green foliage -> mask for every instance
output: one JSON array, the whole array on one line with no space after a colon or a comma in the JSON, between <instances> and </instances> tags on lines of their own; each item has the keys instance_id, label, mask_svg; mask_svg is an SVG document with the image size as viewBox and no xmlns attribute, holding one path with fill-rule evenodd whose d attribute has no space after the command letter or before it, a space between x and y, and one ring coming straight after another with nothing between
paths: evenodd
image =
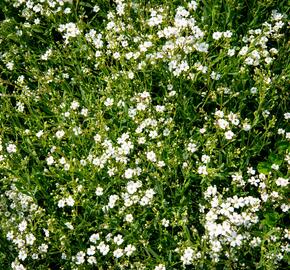
<instances>
[{"instance_id":1,"label":"green foliage","mask_svg":"<svg viewBox=\"0 0 290 270\"><path fill-rule=\"evenodd\" d=\"M289 269L289 170L290 166L289 93L290 72L289 47L289 1L259 0L142 1L50 0L2 0L0 7L0 269L155 269Z\"/></svg>"}]
</instances>

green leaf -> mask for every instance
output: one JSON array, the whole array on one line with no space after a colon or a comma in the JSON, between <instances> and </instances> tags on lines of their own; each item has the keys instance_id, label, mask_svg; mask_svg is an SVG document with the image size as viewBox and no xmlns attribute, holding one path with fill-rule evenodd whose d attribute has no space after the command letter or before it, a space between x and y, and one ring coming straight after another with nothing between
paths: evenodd
<instances>
[{"instance_id":1,"label":"green leaf","mask_svg":"<svg viewBox=\"0 0 290 270\"><path fill-rule=\"evenodd\" d=\"M271 170L271 164L267 162L260 162L257 167L258 172L261 173L265 174L269 174L269 173Z\"/></svg>"}]
</instances>

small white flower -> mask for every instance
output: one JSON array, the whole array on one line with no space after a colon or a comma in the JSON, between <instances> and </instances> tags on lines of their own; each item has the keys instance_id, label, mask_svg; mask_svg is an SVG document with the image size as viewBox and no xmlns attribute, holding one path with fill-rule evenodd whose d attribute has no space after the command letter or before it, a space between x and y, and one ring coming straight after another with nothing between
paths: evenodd
<instances>
[{"instance_id":1,"label":"small white flower","mask_svg":"<svg viewBox=\"0 0 290 270\"><path fill-rule=\"evenodd\" d=\"M220 110L216 110L214 114L215 116L219 118L223 118L224 116L224 112Z\"/></svg>"},{"instance_id":2,"label":"small white flower","mask_svg":"<svg viewBox=\"0 0 290 270\"><path fill-rule=\"evenodd\" d=\"M16 153L16 151L17 149L15 144L10 144L12 143L8 144L7 148L6 148L8 153Z\"/></svg>"},{"instance_id":3,"label":"small white flower","mask_svg":"<svg viewBox=\"0 0 290 270\"><path fill-rule=\"evenodd\" d=\"M27 226L27 221L25 220L23 220L18 226L19 231L22 232L26 230Z\"/></svg>"},{"instance_id":4,"label":"small white flower","mask_svg":"<svg viewBox=\"0 0 290 270\"><path fill-rule=\"evenodd\" d=\"M197 145L194 143L189 143L187 147L187 150L192 153L196 152L197 150Z\"/></svg>"},{"instance_id":5,"label":"small white flower","mask_svg":"<svg viewBox=\"0 0 290 270\"><path fill-rule=\"evenodd\" d=\"M55 135L57 139L61 139L65 134L66 133L62 130L60 130L56 132Z\"/></svg>"},{"instance_id":6,"label":"small white flower","mask_svg":"<svg viewBox=\"0 0 290 270\"><path fill-rule=\"evenodd\" d=\"M31 233L30 233L26 235L26 243L29 245L33 245L33 243L34 243L36 239L34 235Z\"/></svg>"},{"instance_id":7,"label":"small white flower","mask_svg":"<svg viewBox=\"0 0 290 270\"><path fill-rule=\"evenodd\" d=\"M165 219L164 217L161 222L164 227L168 227L169 225L169 220Z\"/></svg>"},{"instance_id":8,"label":"small white flower","mask_svg":"<svg viewBox=\"0 0 290 270\"><path fill-rule=\"evenodd\" d=\"M50 157L46 158L47 165L49 165L49 166L54 164L54 158L52 156L48 156Z\"/></svg>"},{"instance_id":9,"label":"small white flower","mask_svg":"<svg viewBox=\"0 0 290 270\"><path fill-rule=\"evenodd\" d=\"M231 140L235 134L231 131L226 131L228 132L224 132L226 133L224 134L226 139L229 140Z\"/></svg>"},{"instance_id":10,"label":"small white flower","mask_svg":"<svg viewBox=\"0 0 290 270\"><path fill-rule=\"evenodd\" d=\"M79 106L79 102L75 101L74 100L71 104L70 108L73 110L77 110L75 109L79 108L80 104Z\"/></svg>"},{"instance_id":11,"label":"small white flower","mask_svg":"<svg viewBox=\"0 0 290 270\"><path fill-rule=\"evenodd\" d=\"M123 237L121 236L123 235L117 234L119 235L115 236L113 240L115 244L116 243L117 245L121 245L124 241Z\"/></svg>"},{"instance_id":12,"label":"small white flower","mask_svg":"<svg viewBox=\"0 0 290 270\"><path fill-rule=\"evenodd\" d=\"M98 134L97 133L94 137L94 139L96 143L101 141L101 136Z\"/></svg>"},{"instance_id":13,"label":"small white flower","mask_svg":"<svg viewBox=\"0 0 290 270\"><path fill-rule=\"evenodd\" d=\"M213 34L213 38L214 40L218 40L222 37L223 33L221 32L214 32Z\"/></svg>"},{"instance_id":14,"label":"small white flower","mask_svg":"<svg viewBox=\"0 0 290 270\"><path fill-rule=\"evenodd\" d=\"M252 87L250 90L251 94L256 94L257 92L257 88L256 87Z\"/></svg>"},{"instance_id":15,"label":"small white flower","mask_svg":"<svg viewBox=\"0 0 290 270\"><path fill-rule=\"evenodd\" d=\"M199 166L198 169L198 173L204 175L208 175L207 169L205 165L201 165L203 166Z\"/></svg>"},{"instance_id":16,"label":"small white flower","mask_svg":"<svg viewBox=\"0 0 290 270\"><path fill-rule=\"evenodd\" d=\"M156 154L152 151L149 152L148 153L147 151L146 156L149 161L156 162Z\"/></svg>"},{"instance_id":17,"label":"small white flower","mask_svg":"<svg viewBox=\"0 0 290 270\"><path fill-rule=\"evenodd\" d=\"M105 244L105 243L103 240L97 247L97 248L100 252L101 254L105 256L109 251L110 250L109 245Z\"/></svg>"},{"instance_id":18,"label":"small white flower","mask_svg":"<svg viewBox=\"0 0 290 270\"><path fill-rule=\"evenodd\" d=\"M39 138L44 134L43 130L41 130L36 133L36 137Z\"/></svg>"},{"instance_id":19,"label":"small white flower","mask_svg":"<svg viewBox=\"0 0 290 270\"><path fill-rule=\"evenodd\" d=\"M284 187L288 185L289 181L290 180L280 177L276 180L276 185L279 186Z\"/></svg>"},{"instance_id":20,"label":"small white flower","mask_svg":"<svg viewBox=\"0 0 290 270\"><path fill-rule=\"evenodd\" d=\"M206 164L209 163L210 159L210 156L206 155L202 155L201 160L202 162Z\"/></svg>"},{"instance_id":21,"label":"small white flower","mask_svg":"<svg viewBox=\"0 0 290 270\"><path fill-rule=\"evenodd\" d=\"M92 256L90 256L87 260L87 261L90 265L97 264L97 262L96 257Z\"/></svg>"},{"instance_id":22,"label":"small white flower","mask_svg":"<svg viewBox=\"0 0 290 270\"><path fill-rule=\"evenodd\" d=\"M93 12L97 13L100 9L101 8L97 5L96 4L93 8Z\"/></svg>"},{"instance_id":23,"label":"small white flower","mask_svg":"<svg viewBox=\"0 0 290 270\"><path fill-rule=\"evenodd\" d=\"M126 246L124 250L126 254L127 257L128 255L128 257L132 255L132 253L136 251L136 247L130 244Z\"/></svg>"},{"instance_id":24,"label":"small white flower","mask_svg":"<svg viewBox=\"0 0 290 270\"><path fill-rule=\"evenodd\" d=\"M74 229L73 225L69 222L66 222L65 224L68 229L73 230Z\"/></svg>"},{"instance_id":25,"label":"small white flower","mask_svg":"<svg viewBox=\"0 0 290 270\"><path fill-rule=\"evenodd\" d=\"M73 196L68 196L70 197L66 198L66 203L67 205L72 207L73 205L74 207L75 200L71 197Z\"/></svg>"},{"instance_id":26,"label":"small white flower","mask_svg":"<svg viewBox=\"0 0 290 270\"><path fill-rule=\"evenodd\" d=\"M58 202L58 206L59 208L63 208L65 206L66 202L64 199L60 199Z\"/></svg>"},{"instance_id":27,"label":"small white flower","mask_svg":"<svg viewBox=\"0 0 290 270\"><path fill-rule=\"evenodd\" d=\"M228 57L229 55L230 57L235 55L235 49L229 49L227 53Z\"/></svg>"},{"instance_id":28,"label":"small white flower","mask_svg":"<svg viewBox=\"0 0 290 270\"><path fill-rule=\"evenodd\" d=\"M223 119L219 119L217 120L217 124L221 129L225 129L229 127L229 122Z\"/></svg>"},{"instance_id":29,"label":"small white flower","mask_svg":"<svg viewBox=\"0 0 290 270\"><path fill-rule=\"evenodd\" d=\"M95 254L96 250L95 246L91 245L87 250L87 255L91 256Z\"/></svg>"},{"instance_id":30,"label":"small white flower","mask_svg":"<svg viewBox=\"0 0 290 270\"><path fill-rule=\"evenodd\" d=\"M112 98L107 98L104 103L105 106L108 107L113 105L114 101Z\"/></svg>"},{"instance_id":31,"label":"small white flower","mask_svg":"<svg viewBox=\"0 0 290 270\"><path fill-rule=\"evenodd\" d=\"M98 197L99 196L103 195L103 188L101 187L97 187L95 193Z\"/></svg>"},{"instance_id":32,"label":"small white flower","mask_svg":"<svg viewBox=\"0 0 290 270\"><path fill-rule=\"evenodd\" d=\"M279 165L275 164L272 164L271 168L274 170L277 170L275 171L279 170Z\"/></svg>"},{"instance_id":33,"label":"small white flower","mask_svg":"<svg viewBox=\"0 0 290 270\"><path fill-rule=\"evenodd\" d=\"M96 241L100 240L100 236L99 233L95 233L91 235L89 239L89 241L95 244L96 242Z\"/></svg>"},{"instance_id":34,"label":"small white flower","mask_svg":"<svg viewBox=\"0 0 290 270\"><path fill-rule=\"evenodd\" d=\"M284 117L286 120L290 119L290 112L286 112L288 113L284 113Z\"/></svg>"},{"instance_id":35,"label":"small white flower","mask_svg":"<svg viewBox=\"0 0 290 270\"><path fill-rule=\"evenodd\" d=\"M124 255L123 249L118 248L118 249L113 252L114 257L119 258L122 256L123 256L123 253Z\"/></svg>"},{"instance_id":36,"label":"small white flower","mask_svg":"<svg viewBox=\"0 0 290 270\"><path fill-rule=\"evenodd\" d=\"M160 265L155 266L154 270L166 270L166 267L162 264L158 264Z\"/></svg>"},{"instance_id":37,"label":"small white flower","mask_svg":"<svg viewBox=\"0 0 290 270\"><path fill-rule=\"evenodd\" d=\"M251 129L251 125L247 123L244 123L243 126L243 130L245 131L249 131Z\"/></svg>"},{"instance_id":38,"label":"small white flower","mask_svg":"<svg viewBox=\"0 0 290 270\"><path fill-rule=\"evenodd\" d=\"M43 253L46 253L48 249L48 245L46 244L41 244L38 248L39 251Z\"/></svg>"},{"instance_id":39,"label":"small white flower","mask_svg":"<svg viewBox=\"0 0 290 270\"><path fill-rule=\"evenodd\" d=\"M127 214L124 219L126 222L131 223L134 219L132 214Z\"/></svg>"},{"instance_id":40,"label":"small white flower","mask_svg":"<svg viewBox=\"0 0 290 270\"><path fill-rule=\"evenodd\" d=\"M128 169L125 171L124 176L127 180L128 179L132 178L135 173L135 170L128 168L130 169Z\"/></svg>"}]
</instances>

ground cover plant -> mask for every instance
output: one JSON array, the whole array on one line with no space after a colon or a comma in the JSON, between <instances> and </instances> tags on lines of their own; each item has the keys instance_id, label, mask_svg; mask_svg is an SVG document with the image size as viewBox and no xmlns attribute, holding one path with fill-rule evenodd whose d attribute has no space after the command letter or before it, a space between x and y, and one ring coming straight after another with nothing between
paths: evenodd
<instances>
[{"instance_id":1,"label":"ground cover plant","mask_svg":"<svg viewBox=\"0 0 290 270\"><path fill-rule=\"evenodd\" d=\"M270 0L212 0L206 1L150 0L0 0L0 269L155 269L289 269L289 220L290 114L289 97L290 65L289 2Z\"/></svg>"}]
</instances>

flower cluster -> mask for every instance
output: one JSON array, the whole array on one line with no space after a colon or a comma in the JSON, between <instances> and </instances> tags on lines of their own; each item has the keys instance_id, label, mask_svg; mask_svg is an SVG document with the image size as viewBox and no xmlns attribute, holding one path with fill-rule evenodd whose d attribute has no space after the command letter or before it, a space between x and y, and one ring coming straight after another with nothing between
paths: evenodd
<instances>
[{"instance_id":1,"label":"flower cluster","mask_svg":"<svg viewBox=\"0 0 290 270\"><path fill-rule=\"evenodd\" d=\"M17 0L3 0L0 4L0 210L0 255L0 269L152 269L156 270L177 269L217 269L230 267L234 269L282 269L287 267L290 234L288 230L290 149L289 110L289 63L287 55L289 21L283 1L272 11L272 5L259 0L254 3L233 0L224 5L223 1L169 1Z\"/></svg>"}]
</instances>

